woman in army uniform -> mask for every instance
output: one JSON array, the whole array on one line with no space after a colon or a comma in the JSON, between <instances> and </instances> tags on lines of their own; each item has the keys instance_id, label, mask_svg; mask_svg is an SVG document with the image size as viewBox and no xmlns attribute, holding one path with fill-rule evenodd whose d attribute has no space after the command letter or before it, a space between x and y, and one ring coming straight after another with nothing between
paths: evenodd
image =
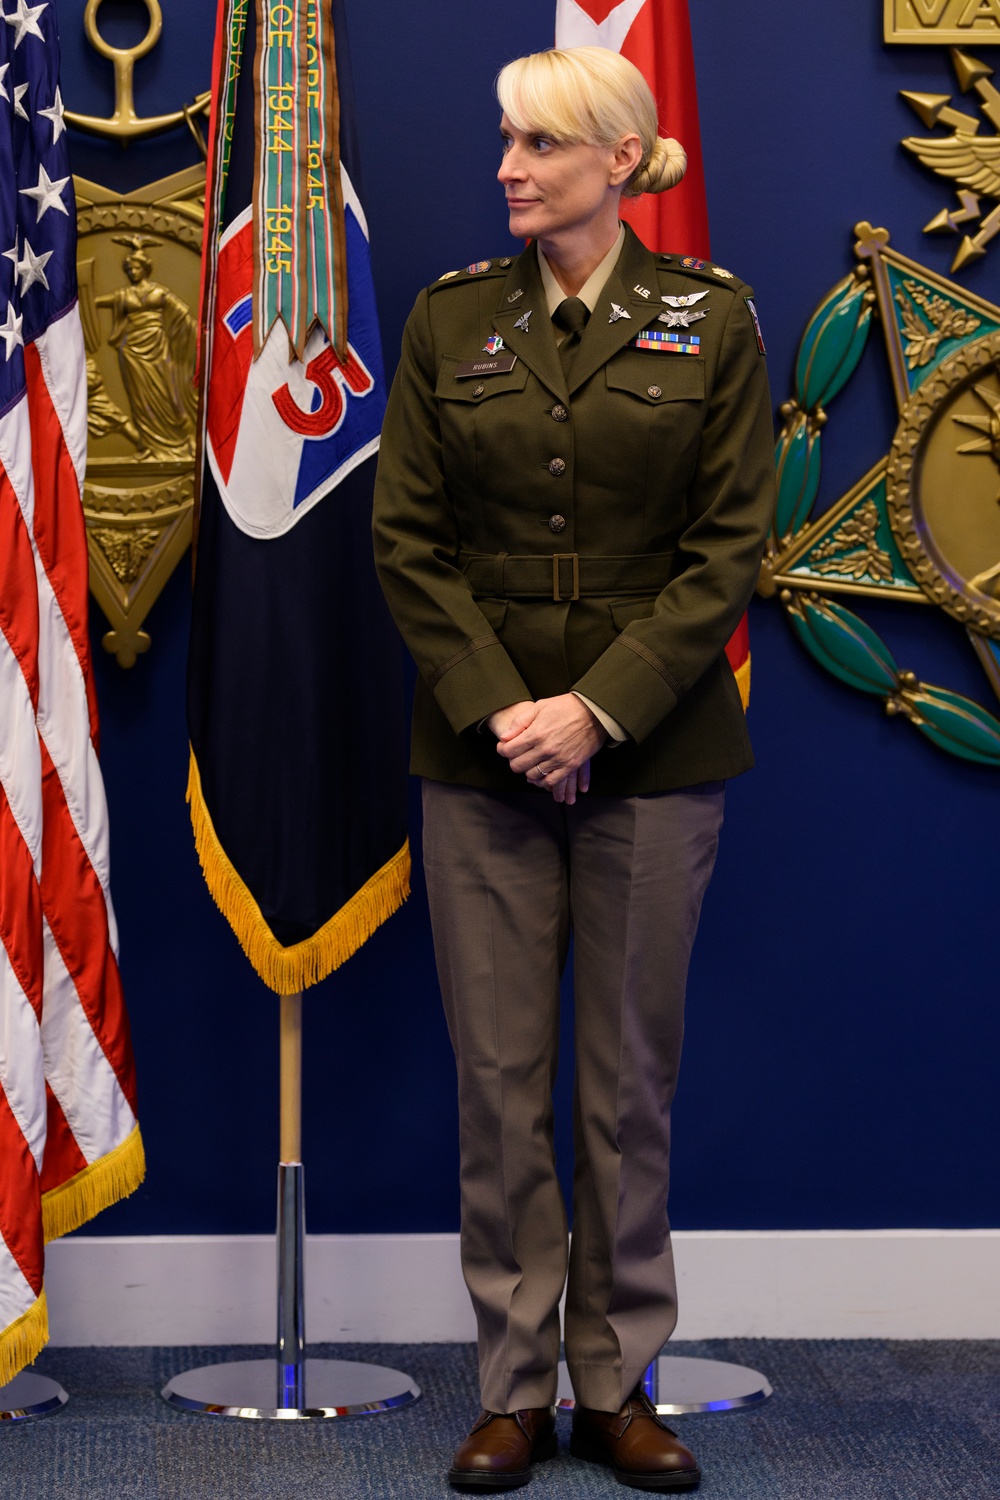
<instances>
[{"instance_id":1,"label":"woman in army uniform","mask_svg":"<svg viewBox=\"0 0 1000 1500\"><path fill-rule=\"evenodd\" d=\"M666 1212L670 1107L677 1075L688 959L722 821L724 780L752 765L740 695L723 650L752 594L772 505L772 432L765 366L750 289L725 270L685 256L651 254L619 220L620 196L672 187L686 165L679 143L659 138L655 102L639 72L615 52L585 47L522 57L500 73L502 167L512 235L531 243L518 257L476 263L422 291L408 321L384 428L376 496L375 551L389 605L418 667L411 769L423 778L425 864L437 963L459 1076L463 1271L477 1313L483 1411L448 1473L456 1487L505 1489L528 1481L532 1462L553 1455L560 1296L566 1284L565 1349L576 1398L570 1451L613 1468L622 1483L653 1490L693 1488L698 1466L640 1393L641 1376L676 1324L676 1296ZM560 977L574 935L575 1159L572 1249L554 1163L552 1121Z\"/></svg>"}]
</instances>

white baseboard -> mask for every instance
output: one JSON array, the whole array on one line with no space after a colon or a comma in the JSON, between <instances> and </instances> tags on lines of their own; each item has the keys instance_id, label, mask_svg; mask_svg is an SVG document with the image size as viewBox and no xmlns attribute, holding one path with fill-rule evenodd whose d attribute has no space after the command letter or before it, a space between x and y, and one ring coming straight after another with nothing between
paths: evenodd
<instances>
[{"instance_id":1,"label":"white baseboard","mask_svg":"<svg viewBox=\"0 0 1000 1500\"><path fill-rule=\"evenodd\" d=\"M676 1337L1000 1338L1000 1230L887 1230L883 1231L689 1232L674 1235L681 1305ZM268 1343L275 1335L275 1242L270 1236L164 1236L121 1238L75 1236L48 1247L46 1279L52 1341L56 1346ZM307 1331L310 1342L437 1342L474 1340L475 1326L460 1272L457 1234L310 1236L306 1255Z\"/></svg>"}]
</instances>

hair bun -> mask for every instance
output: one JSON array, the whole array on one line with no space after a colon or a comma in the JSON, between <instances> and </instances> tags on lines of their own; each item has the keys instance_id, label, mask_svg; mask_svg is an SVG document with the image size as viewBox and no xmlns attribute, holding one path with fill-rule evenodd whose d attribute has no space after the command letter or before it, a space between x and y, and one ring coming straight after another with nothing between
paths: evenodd
<instances>
[{"instance_id":1,"label":"hair bun","mask_svg":"<svg viewBox=\"0 0 1000 1500\"><path fill-rule=\"evenodd\" d=\"M644 193L657 193L668 190L678 184L684 175L687 165L687 155L679 141L671 137L658 137L647 162L636 171L627 188L627 196L638 196Z\"/></svg>"}]
</instances>

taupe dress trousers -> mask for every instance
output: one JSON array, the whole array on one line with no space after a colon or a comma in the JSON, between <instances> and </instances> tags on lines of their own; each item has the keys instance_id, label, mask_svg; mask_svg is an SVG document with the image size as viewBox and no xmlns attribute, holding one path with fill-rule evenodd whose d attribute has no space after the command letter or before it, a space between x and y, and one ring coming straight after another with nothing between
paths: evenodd
<instances>
[{"instance_id":1,"label":"taupe dress trousers","mask_svg":"<svg viewBox=\"0 0 1000 1500\"><path fill-rule=\"evenodd\" d=\"M548 1405L555 1400L560 1335L558 1305L568 1275L564 1338L575 1395L588 1407L617 1411L676 1325L676 1293L667 1214L670 1114L681 1050L685 983L702 900L714 864L724 799L723 783L630 797L581 796L570 808L543 792L517 789L508 794L424 780L424 859L438 970L458 1072L461 1159L462 1265L478 1320L482 1405L498 1413ZM557 1064L559 988L571 932L574 936L575 1060L573 1235L569 1252L566 1213L555 1172L552 1093Z\"/></svg>"}]
</instances>

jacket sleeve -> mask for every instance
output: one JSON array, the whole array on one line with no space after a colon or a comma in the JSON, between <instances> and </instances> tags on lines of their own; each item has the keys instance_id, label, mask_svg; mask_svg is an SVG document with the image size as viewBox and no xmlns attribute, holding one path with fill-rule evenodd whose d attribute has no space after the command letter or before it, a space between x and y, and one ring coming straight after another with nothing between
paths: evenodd
<instances>
[{"instance_id":1,"label":"jacket sleeve","mask_svg":"<svg viewBox=\"0 0 1000 1500\"><path fill-rule=\"evenodd\" d=\"M389 608L420 672L456 734L476 724L499 708L533 697L475 601L468 583L457 564L460 540L444 474L435 381L429 293L422 292L405 327L400 364L391 390L382 434L374 500L374 539L376 566Z\"/></svg>"},{"instance_id":2,"label":"jacket sleeve","mask_svg":"<svg viewBox=\"0 0 1000 1500\"><path fill-rule=\"evenodd\" d=\"M656 599L649 617L632 621L573 686L613 716L636 741L644 740L723 651L753 594L773 509L774 493L773 431L766 368L745 296L753 296L750 287L740 287L729 310L704 423L695 475L688 495L686 523L677 547L677 573Z\"/></svg>"}]
</instances>

